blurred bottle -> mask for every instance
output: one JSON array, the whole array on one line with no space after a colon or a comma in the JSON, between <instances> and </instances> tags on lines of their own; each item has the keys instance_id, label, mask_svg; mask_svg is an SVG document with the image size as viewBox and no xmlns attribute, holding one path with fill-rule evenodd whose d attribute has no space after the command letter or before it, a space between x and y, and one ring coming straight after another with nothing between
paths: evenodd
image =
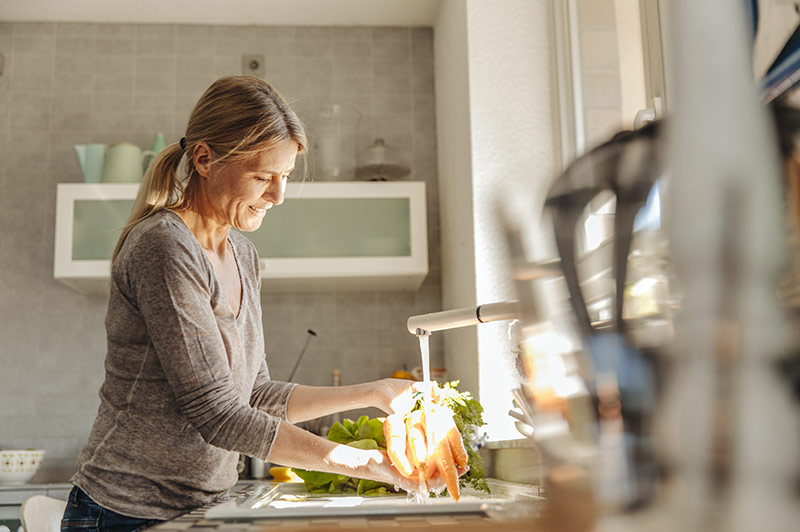
<instances>
[{"instance_id":1,"label":"blurred bottle","mask_svg":"<svg viewBox=\"0 0 800 532\"><path fill-rule=\"evenodd\" d=\"M354 108L340 104L331 104L321 108L314 119L314 126L312 130L315 134L316 138L313 149L315 153L317 166L316 179L322 181L333 181L352 180L354 171L356 155L355 140L360 116L360 112Z\"/></svg>"},{"instance_id":2,"label":"blurred bottle","mask_svg":"<svg viewBox=\"0 0 800 532\"><path fill-rule=\"evenodd\" d=\"M325 417L325 418L320 428L320 435L323 437L327 437L328 433L333 425L338 422L341 422L341 413L337 412ZM341 386L341 371L337 369L332 371L332 386Z\"/></svg>"}]
</instances>

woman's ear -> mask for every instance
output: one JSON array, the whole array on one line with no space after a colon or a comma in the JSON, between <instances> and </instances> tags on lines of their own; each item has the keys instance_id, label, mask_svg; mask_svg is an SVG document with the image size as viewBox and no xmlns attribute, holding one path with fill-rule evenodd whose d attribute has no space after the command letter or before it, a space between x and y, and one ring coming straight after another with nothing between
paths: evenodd
<instances>
[{"instance_id":1,"label":"woman's ear","mask_svg":"<svg viewBox=\"0 0 800 532\"><path fill-rule=\"evenodd\" d=\"M194 167L199 175L204 178L209 176L211 166L213 162L211 149L206 142L199 142L194 148L192 156L193 158Z\"/></svg>"}]
</instances>

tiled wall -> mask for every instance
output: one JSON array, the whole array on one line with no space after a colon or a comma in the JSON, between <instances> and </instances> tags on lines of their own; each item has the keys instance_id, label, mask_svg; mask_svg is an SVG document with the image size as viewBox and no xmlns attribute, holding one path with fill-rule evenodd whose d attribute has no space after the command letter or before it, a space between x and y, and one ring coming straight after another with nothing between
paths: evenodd
<instances>
[{"instance_id":1,"label":"tiled wall","mask_svg":"<svg viewBox=\"0 0 800 532\"><path fill-rule=\"evenodd\" d=\"M578 0L578 30L580 42L580 52L586 149L588 149L608 139L622 128L622 101L618 44L616 26L614 0Z\"/></svg>"},{"instance_id":2,"label":"tiled wall","mask_svg":"<svg viewBox=\"0 0 800 532\"><path fill-rule=\"evenodd\" d=\"M382 137L413 170L405 179L427 182L430 273L419 292L262 294L268 361L275 379L286 378L311 329L316 331L295 380L305 384L328 385L332 369L341 369L343 384L380 378L405 365L419 365L416 341L404 328L407 316L441 309L434 107L432 32L431 28L255 27L0 23L0 51L6 58L0 84L0 448L44 448L49 452L37 481L64 481L72 472L75 457L84 444L99 402L97 391L103 377L105 302L85 298L53 279L54 216L56 183L83 181L72 146L80 143L129 141L148 148L156 131L163 131L170 143L181 136L190 110L205 88L218 76L242 73L242 54L264 54L266 75L308 124L313 142L316 112L325 104L340 103L361 111L355 149L366 148L375 137ZM441 364L441 338L432 339L432 364Z\"/></svg>"}]
</instances>

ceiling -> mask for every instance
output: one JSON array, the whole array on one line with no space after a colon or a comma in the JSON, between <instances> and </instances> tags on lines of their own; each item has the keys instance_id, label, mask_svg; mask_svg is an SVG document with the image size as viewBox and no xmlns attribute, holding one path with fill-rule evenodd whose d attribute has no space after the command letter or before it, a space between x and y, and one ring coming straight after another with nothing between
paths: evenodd
<instances>
[{"instance_id":1,"label":"ceiling","mask_svg":"<svg viewBox=\"0 0 800 532\"><path fill-rule=\"evenodd\" d=\"M440 0L70 0L0 0L0 21L33 21L66 22L207 24L260 25L357 25L380 26L433 26L439 9Z\"/></svg>"}]
</instances>

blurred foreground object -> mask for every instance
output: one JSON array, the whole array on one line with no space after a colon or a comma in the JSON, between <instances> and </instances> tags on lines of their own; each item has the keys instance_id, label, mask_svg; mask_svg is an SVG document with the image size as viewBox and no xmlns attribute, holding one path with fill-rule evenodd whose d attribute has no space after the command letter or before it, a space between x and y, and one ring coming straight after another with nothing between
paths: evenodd
<instances>
[{"instance_id":1,"label":"blurred foreground object","mask_svg":"<svg viewBox=\"0 0 800 532\"><path fill-rule=\"evenodd\" d=\"M668 119L633 133L624 133L577 159L551 187L547 201L555 250L533 249L525 228L506 224L520 307L522 357L526 375L526 422L547 466L547 509L544 522L559 530L601 530L612 522L649 530L795 530L800 522L800 454L800 414L787 369L797 368L797 337L776 294L776 283L785 264L784 217L776 139L752 77L744 5L738 2L678 0L670 4L671 20L682 21L668 42L675 43L676 90ZM558 265L563 277L535 275L542 263ZM658 204L659 216L642 215Z\"/></svg>"},{"instance_id":2,"label":"blurred foreground object","mask_svg":"<svg viewBox=\"0 0 800 532\"><path fill-rule=\"evenodd\" d=\"M760 105L749 62L749 38L743 6L738 2L679 0L672 4L672 20L681 20L680 38L675 31L676 85L674 126L670 133L672 176L668 218L672 259L682 283L684 298L672 358L672 376L659 421L664 460L674 473L665 491L665 507L675 524L693 530L796 530L800 517L800 502L796 486L800 469L798 411L786 379L782 379L777 366L796 342L776 298L775 285L784 258L778 159L774 131L769 127L766 110Z\"/></svg>"}]
</instances>

